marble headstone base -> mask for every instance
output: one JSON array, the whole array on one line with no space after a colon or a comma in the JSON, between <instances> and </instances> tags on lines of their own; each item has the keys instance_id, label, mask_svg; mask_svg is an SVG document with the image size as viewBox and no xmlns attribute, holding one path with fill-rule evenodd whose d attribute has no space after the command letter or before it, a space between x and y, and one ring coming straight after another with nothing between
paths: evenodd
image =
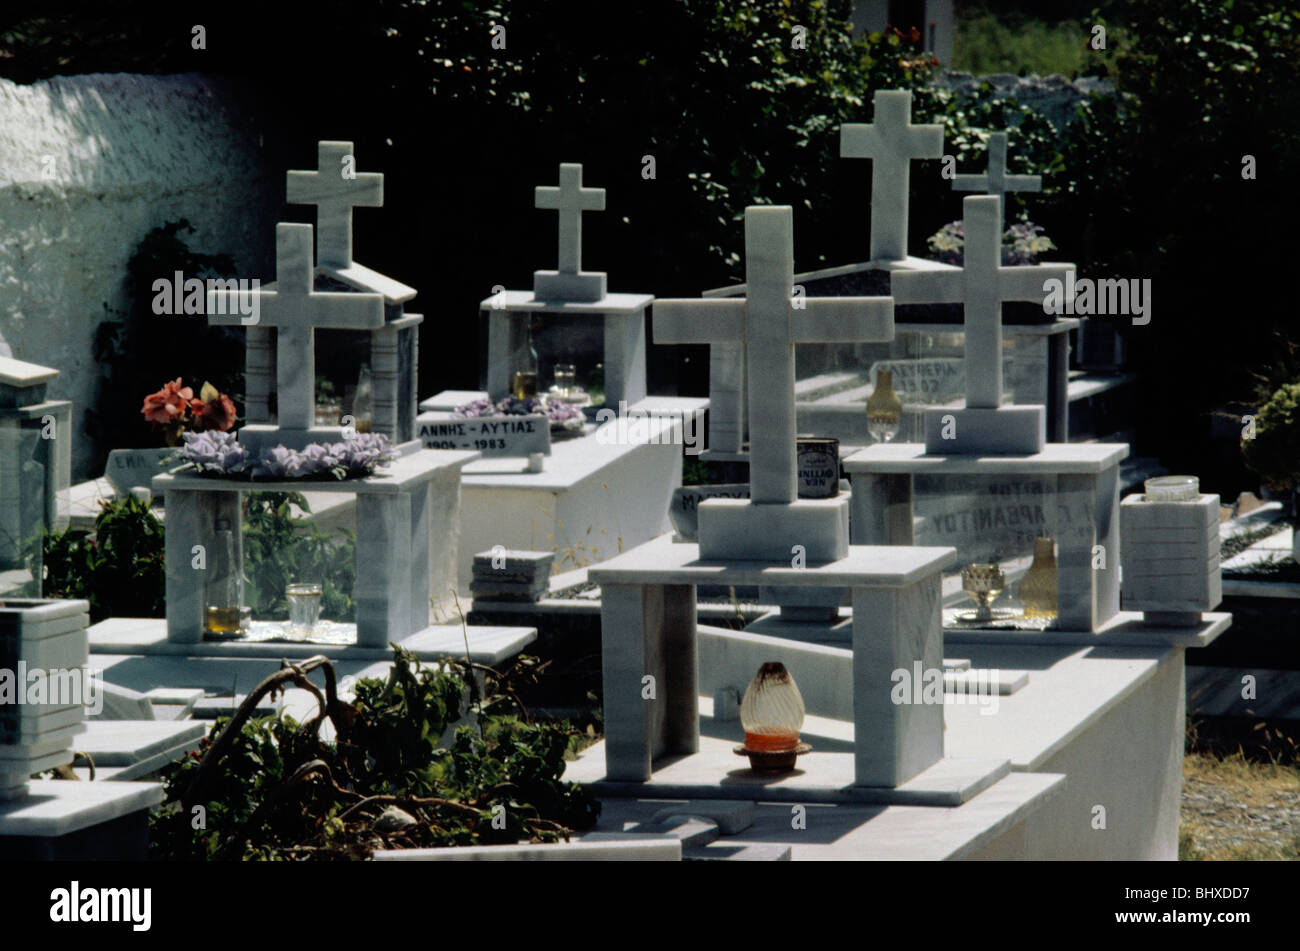
<instances>
[{"instance_id":1,"label":"marble headstone base","mask_svg":"<svg viewBox=\"0 0 1300 951\"><path fill-rule=\"evenodd\" d=\"M994 409L968 408L960 409L930 408L925 411L924 424L926 453L935 455L958 454L1035 454L1042 451L1046 441L1046 409L1040 405L1006 405Z\"/></svg>"},{"instance_id":2,"label":"marble headstone base","mask_svg":"<svg viewBox=\"0 0 1300 951\"><path fill-rule=\"evenodd\" d=\"M790 503L757 503L749 500L717 498L703 500L698 507L700 558L707 559L789 562L797 556L796 547L801 547L806 562L823 562L836 561L847 556L849 543L849 499L843 496L829 499L800 499Z\"/></svg>"},{"instance_id":3,"label":"marble headstone base","mask_svg":"<svg viewBox=\"0 0 1300 951\"><path fill-rule=\"evenodd\" d=\"M572 273L550 270L534 271L534 296L540 300L592 302L600 300L606 296L606 273L581 271Z\"/></svg>"},{"instance_id":4,"label":"marble headstone base","mask_svg":"<svg viewBox=\"0 0 1300 951\"><path fill-rule=\"evenodd\" d=\"M341 426L314 426L308 429L292 429L266 424L249 424L240 429L237 436L239 443L252 453L258 453L265 449L280 445L293 450L300 450L311 443L329 443L340 442L345 439L345 428Z\"/></svg>"}]
</instances>

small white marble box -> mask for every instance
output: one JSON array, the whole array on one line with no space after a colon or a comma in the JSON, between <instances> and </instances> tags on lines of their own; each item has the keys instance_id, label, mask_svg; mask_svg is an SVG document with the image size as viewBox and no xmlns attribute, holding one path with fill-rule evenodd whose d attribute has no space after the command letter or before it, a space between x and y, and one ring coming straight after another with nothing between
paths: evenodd
<instances>
[{"instance_id":1,"label":"small white marble box","mask_svg":"<svg viewBox=\"0 0 1300 951\"><path fill-rule=\"evenodd\" d=\"M83 729L86 685L88 602L81 600L62 601L11 599L0 604L0 800L23 794L29 775L69 761L72 738Z\"/></svg>"},{"instance_id":2,"label":"small white marble box","mask_svg":"<svg viewBox=\"0 0 1300 951\"><path fill-rule=\"evenodd\" d=\"M1220 502L1218 495L1201 494L1195 501L1148 502L1142 494L1135 494L1123 500L1120 507L1120 550L1122 569L1121 601L1123 609L1148 612L1198 612L1212 610L1221 602L1220 541L1218 526Z\"/></svg>"}]
</instances>

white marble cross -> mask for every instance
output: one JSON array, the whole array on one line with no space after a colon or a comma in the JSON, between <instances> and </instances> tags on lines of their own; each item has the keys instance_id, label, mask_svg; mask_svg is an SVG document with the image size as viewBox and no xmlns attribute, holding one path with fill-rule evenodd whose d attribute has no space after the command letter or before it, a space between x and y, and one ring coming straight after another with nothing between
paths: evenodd
<instances>
[{"instance_id":1,"label":"white marble cross","mask_svg":"<svg viewBox=\"0 0 1300 951\"><path fill-rule=\"evenodd\" d=\"M1005 266L1001 265L1001 204L998 196L968 196L963 201L964 239L964 267L959 270L927 271L896 271L891 274L891 291L897 304L943 303L964 303L966 406L973 409L996 409L1001 403L1003 378L1001 304L1005 301L1042 302L1045 297L1044 282L1052 278L1064 282L1068 268L1053 265Z\"/></svg>"},{"instance_id":2,"label":"white marble cross","mask_svg":"<svg viewBox=\"0 0 1300 951\"><path fill-rule=\"evenodd\" d=\"M879 90L874 95L874 122L870 124L849 123L841 125L841 158L872 158L870 260L900 260L907 257L908 210L910 163L913 159L940 158L943 150L943 127L939 125L911 125L911 92L906 90Z\"/></svg>"},{"instance_id":3,"label":"white marble cross","mask_svg":"<svg viewBox=\"0 0 1300 951\"><path fill-rule=\"evenodd\" d=\"M560 186L536 186L535 191L535 208L559 211L559 242L558 269L561 274L577 274L581 268L582 215L583 211L601 211L605 209L606 191L602 188L583 188L582 183L583 165L575 163L561 163L559 173Z\"/></svg>"},{"instance_id":4,"label":"white marble cross","mask_svg":"<svg viewBox=\"0 0 1300 951\"><path fill-rule=\"evenodd\" d=\"M958 174L954 176L952 186L954 191L977 191L998 196L1002 209L999 214L999 222L1004 222L1005 196L1006 192L1041 192L1043 179L1039 175L1007 174L1007 134L1003 132L990 134L988 146L988 171L983 174Z\"/></svg>"},{"instance_id":5,"label":"white marble cross","mask_svg":"<svg viewBox=\"0 0 1300 951\"><path fill-rule=\"evenodd\" d=\"M383 207L383 175L379 173L356 173L352 142L334 141L319 141L318 146L318 169L314 171L291 170L287 174L286 197L289 204L312 204L317 206L317 246L316 259L319 265L347 269L352 263L352 210L354 206Z\"/></svg>"},{"instance_id":6,"label":"white marble cross","mask_svg":"<svg viewBox=\"0 0 1300 951\"><path fill-rule=\"evenodd\" d=\"M656 343L701 343L744 342L748 361L748 404L751 436L750 459L751 501L758 503L791 503L797 498L795 386L795 345L799 343L845 342L888 342L894 338L893 302L889 297L793 298L793 215L790 206L751 206L745 212L746 297L697 300L656 300L654 307L654 334Z\"/></svg>"},{"instance_id":7,"label":"white marble cross","mask_svg":"<svg viewBox=\"0 0 1300 951\"><path fill-rule=\"evenodd\" d=\"M276 229L277 279L273 286L252 291L257 299L257 326L277 327L276 351L278 415L280 428L307 430L314 426L314 332L317 327L336 329L376 329L384 325L384 297L379 293L315 292L312 259L312 225L280 222ZM207 302L208 321L213 324L249 324L240 309L248 291L211 290Z\"/></svg>"}]
</instances>

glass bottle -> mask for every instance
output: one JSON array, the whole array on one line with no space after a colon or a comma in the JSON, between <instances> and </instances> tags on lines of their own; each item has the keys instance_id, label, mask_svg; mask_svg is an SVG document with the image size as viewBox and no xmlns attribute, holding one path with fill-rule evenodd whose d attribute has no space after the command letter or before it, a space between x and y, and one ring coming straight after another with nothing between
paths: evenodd
<instances>
[{"instance_id":1,"label":"glass bottle","mask_svg":"<svg viewBox=\"0 0 1300 951\"><path fill-rule=\"evenodd\" d=\"M537 396L539 369L538 356L533 341L531 327L527 335L526 346L520 350L520 364L512 379L512 394L516 400L524 400Z\"/></svg>"},{"instance_id":2,"label":"glass bottle","mask_svg":"<svg viewBox=\"0 0 1300 951\"><path fill-rule=\"evenodd\" d=\"M215 524L214 544L208 555L204 593L205 615L204 636L226 638L238 635L242 629L242 581L235 556L234 536L229 519L218 519Z\"/></svg>"},{"instance_id":3,"label":"glass bottle","mask_svg":"<svg viewBox=\"0 0 1300 951\"><path fill-rule=\"evenodd\" d=\"M362 363L354 395L352 412L356 433L370 433L374 407L374 394L370 368L367 363Z\"/></svg>"},{"instance_id":4,"label":"glass bottle","mask_svg":"<svg viewBox=\"0 0 1300 951\"><path fill-rule=\"evenodd\" d=\"M892 387L892 370L882 369L877 371L876 385L866 405L869 434L878 442L887 443L897 436L901 425L902 403Z\"/></svg>"},{"instance_id":5,"label":"glass bottle","mask_svg":"<svg viewBox=\"0 0 1300 951\"><path fill-rule=\"evenodd\" d=\"M1054 619L1058 617L1058 576L1054 541L1049 537L1035 538L1034 558L1029 570L1020 582L1019 595L1026 618Z\"/></svg>"}]
</instances>

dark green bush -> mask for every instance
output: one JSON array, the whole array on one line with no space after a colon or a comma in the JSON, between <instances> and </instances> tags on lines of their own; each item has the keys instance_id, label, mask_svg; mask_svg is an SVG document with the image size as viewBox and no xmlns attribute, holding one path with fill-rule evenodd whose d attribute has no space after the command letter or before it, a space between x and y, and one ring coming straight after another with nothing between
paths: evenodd
<instances>
[{"instance_id":1,"label":"dark green bush","mask_svg":"<svg viewBox=\"0 0 1300 951\"><path fill-rule=\"evenodd\" d=\"M594 824L600 805L582 788L560 780L573 731L563 722L530 723L510 700L509 679L487 670L488 696L478 700L466 690L475 674L454 661L447 667L422 667L411 654L394 647L394 663L387 680L367 679L357 683L354 702L337 700L332 668L323 657L300 665L304 672L282 671L257 687L233 720L217 723L201 749L166 770L167 803L151 820L151 856L162 860L245 859L364 859L376 848L402 848L528 841L553 842ZM305 724L286 716L249 719L248 714L262 696L294 683L301 685L316 666L326 673L319 717ZM399 805L416 823L398 831L375 829L374 820L385 805ZM327 715L337 731L336 741L321 741L318 730ZM441 746L441 737L467 713L472 721L456 730L450 747Z\"/></svg>"}]
</instances>

